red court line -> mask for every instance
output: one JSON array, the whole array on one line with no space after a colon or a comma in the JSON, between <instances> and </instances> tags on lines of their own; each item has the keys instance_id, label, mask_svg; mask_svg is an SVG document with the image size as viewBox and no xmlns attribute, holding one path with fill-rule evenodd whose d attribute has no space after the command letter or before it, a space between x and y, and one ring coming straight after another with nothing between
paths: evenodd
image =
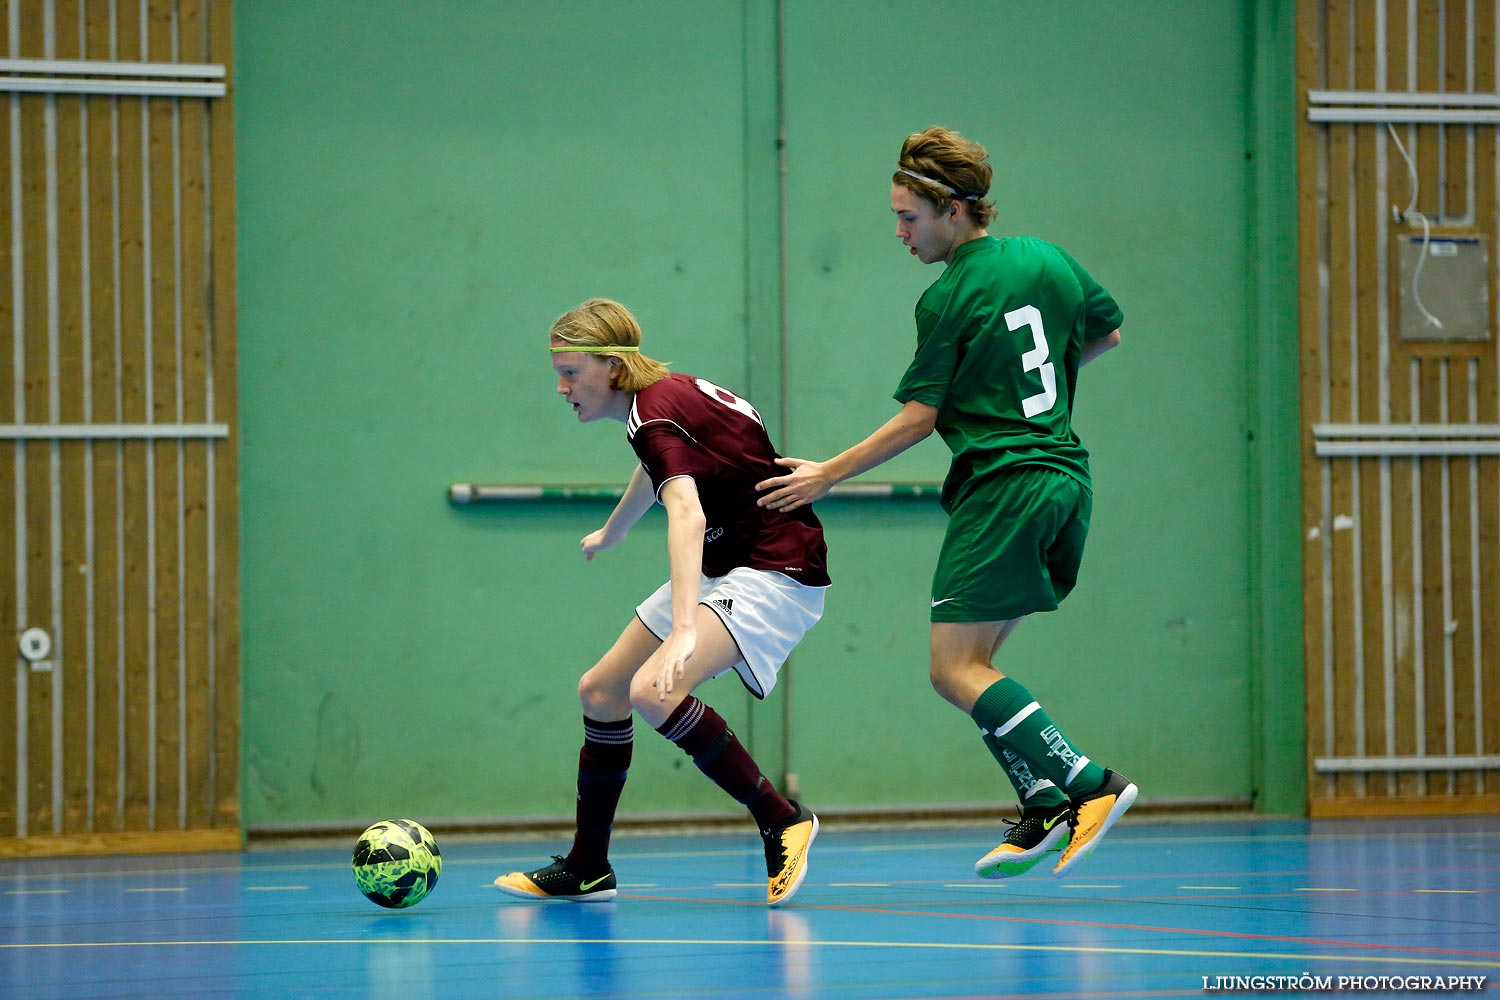
<instances>
[{"instance_id":1,"label":"red court line","mask_svg":"<svg viewBox=\"0 0 1500 1000\"><path fill-rule=\"evenodd\" d=\"M1115 929L1219 938L1305 944L1323 947L1347 948L1488 958L1500 958L1500 952L1495 952L1343 941L1336 940L1171 927L1084 921L899 909L879 907L792 904L788 907L789 913L800 910L863 913L890 915L942 917L958 919L1104 929ZM680 902L710 902L731 905L765 907L764 903L745 900L630 894L621 893L619 897L657 901Z\"/></svg>"},{"instance_id":2,"label":"red court line","mask_svg":"<svg viewBox=\"0 0 1500 1000\"><path fill-rule=\"evenodd\" d=\"M1001 903L1073 903L1086 900L1110 902L1142 902L1203 901L1223 904L1239 900L1278 899L1353 899L1378 896L1404 896L1429 893L1438 894L1449 892L1456 894L1481 896L1494 893L1500 893L1500 889L1422 890L1405 889L1387 890L1370 890L1321 887L1310 887L1301 891L1250 893L1238 891L1207 891L1169 895L1081 895L1065 897L1052 895L1044 896L1013 895L1000 899L976 900L974 905L997 905Z\"/></svg>"},{"instance_id":3,"label":"red court line","mask_svg":"<svg viewBox=\"0 0 1500 1000\"><path fill-rule=\"evenodd\" d=\"M1164 990L1069 992L986 994L980 998L972 994L958 995L941 998L922 995L904 1000L1133 1000L1137 998L1160 997L1199 997L1204 993L1201 989L1186 990L1172 989ZM892 998L892 1000L903 1000L903 998Z\"/></svg>"},{"instance_id":4,"label":"red court line","mask_svg":"<svg viewBox=\"0 0 1500 1000\"><path fill-rule=\"evenodd\" d=\"M1355 872L1348 869L1296 869L1269 871L1224 871L1127 873L1090 869L1085 873L1087 878L1139 881L1150 880L1179 881L1187 879L1267 879L1281 877L1345 879L1354 875L1426 875L1448 873L1468 874L1500 871L1500 866L1485 866L1408 868L1362 868ZM943 884L952 880L934 879L906 880L901 884L919 885L928 884ZM1085 874L1081 873L1068 878L1083 878Z\"/></svg>"},{"instance_id":5,"label":"red court line","mask_svg":"<svg viewBox=\"0 0 1500 1000\"><path fill-rule=\"evenodd\" d=\"M1331 889L1309 886L1310 891L1263 893L1226 892L1217 895L1207 892L1177 895L1101 896L1080 896L1076 899L1094 899L1121 902L1186 901L1214 900L1224 902L1241 899L1297 898L1302 899L1329 898L1345 899L1378 896L1406 896L1425 891L1408 889L1394 890ZM1481 895L1500 892L1500 890L1482 889L1464 889L1460 890L1424 890L1439 893L1450 891L1456 894Z\"/></svg>"}]
</instances>

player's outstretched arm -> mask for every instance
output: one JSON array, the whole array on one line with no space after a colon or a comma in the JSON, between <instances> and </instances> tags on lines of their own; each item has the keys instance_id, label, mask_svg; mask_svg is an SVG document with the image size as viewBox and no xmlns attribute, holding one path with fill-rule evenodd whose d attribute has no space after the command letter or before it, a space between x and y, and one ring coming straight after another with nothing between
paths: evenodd
<instances>
[{"instance_id":1,"label":"player's outstretched arm","mask_svg":"<svg viewBox=\"0 0 1500 1000\"><path fill-rule=\"evenodd\" d=\"M1119 328L1105 336L1091 341L1086 341L1083 345L1079 362L1080 368L1101 355L1119 345L1121 338Z\"/></svg>"},{"instance_id":2,"label":"player's outstretched arm","mask_svg":"<svg viewBox=\"0 0 1500 1000\"><path fill-rule=\"evenodd\" d=\"M581 548L587 560L592 560L596 553L621 541L654 501L654 494L649 476L643 467L638 464L621 499L607 521L605 526L584 537L580 542Z\"/></svg>"},{"instance_id":3,"label":"player's outstretched arm","mask_svg":"<svg viewBox=\"0 0 1500 1000\"><path fill-rule=\"evenodd\" d=\"M887 461L928 437L934 429L938 412L936 408L913 400L906 402L898 413L864 440L831 459L821 463L792 458L777 459L777 463L793 470L789 475L765 480L757 484L757 491L771 490L757 500L758 506L787 510L810 504L823 496L837 483L867 471Z\"/></svg>"}]
</instances>

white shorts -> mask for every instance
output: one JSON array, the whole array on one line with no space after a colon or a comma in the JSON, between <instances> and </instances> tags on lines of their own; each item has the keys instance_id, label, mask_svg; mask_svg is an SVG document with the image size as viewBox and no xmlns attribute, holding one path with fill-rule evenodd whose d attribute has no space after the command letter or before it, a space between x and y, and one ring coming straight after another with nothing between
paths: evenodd
<instances>
[{"instance_id":1,"label":"white shorts","mask_svg":"<svg viewBox=\"0 0 1500 1000\"><path fill-rule=\"evenodd\" d=\"M764 699L775 686L779 670L791 651L822 615L825 588L806 586L779 572L738 567L721 577L701 577L699 603L716 612L739 649L741 659L728 669L734 669L747 689L758 699ZM663 641L671 631L671 582L667 582L635 609L645 627Z\"/></svg>"}]
</instances>

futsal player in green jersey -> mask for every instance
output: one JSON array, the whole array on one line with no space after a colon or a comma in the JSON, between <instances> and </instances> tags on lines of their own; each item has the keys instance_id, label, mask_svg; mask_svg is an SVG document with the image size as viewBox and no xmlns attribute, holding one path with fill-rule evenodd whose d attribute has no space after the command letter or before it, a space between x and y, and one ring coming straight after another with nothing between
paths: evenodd
<instances>
[{"instance_id":1,"label":"futsal player in green jersey","mask_svg":"<svg viewBox=\"0 0 1500 1000\"><path fill-rule=\"evenodd\" d=\"M1090 760L1066 738L1025 687L992 665L1002 643L1025 615L1055 610L1076 584L1093 500L1087 453L1071 424L1078 369L1119 343L1122 312L1108 292L1062 249L1036 238L989 236L995 206L986 198L993 174L983 147L946 128L931 128L906 138L892 179L891 208L897 217L896 234L920 261L947 265L916 305L917 351L894 395L903 409L866 439L825 462L779 459L792 473L760 482L762 506L789 511L814 502L837 483L878 466L937 431L954 454L940 500L950 519L935 571L931 599L931 682L938 693L977 722L985 745L1005 770L1021 799L1022 816L999 845L975 864L979 876L999 879L1025 873L1052 852L1061 852L1053 873L1063 875L1086 856L1138 795L1134 783Z\"/></svg>"}]
</instances>

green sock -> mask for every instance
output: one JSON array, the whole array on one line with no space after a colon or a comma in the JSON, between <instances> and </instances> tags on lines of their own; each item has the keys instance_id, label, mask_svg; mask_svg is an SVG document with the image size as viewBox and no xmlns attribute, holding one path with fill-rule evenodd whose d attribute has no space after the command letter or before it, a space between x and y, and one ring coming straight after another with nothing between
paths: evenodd
<instances>
[{"instance_id":1,"label":"green sock","mask_svg":"<svg viewBox=\"0 0 1500 1000\"><path fill-rule=\"evenodd\" d=\"M1069 800L1053 782L1036 774L1025 759L1006 747L991 735L982 735L983 743L1003 769L1017 793L1023 809L1056 809Z\"/></svg>"},{"instance_id":2,"label":"green sock","mask_svg":"<svg viewBox=\"0 0 1500 1000\"><path fill-rule=\"evenodd\" d=\"M1070 797L1094 791L1104 783L1104 769L1076 751L1051 721L1026 688L1008 677L1003 677L984 691L976 701L971 716L985 734L1018 755Z\"/></svg>"}]
</instances>

